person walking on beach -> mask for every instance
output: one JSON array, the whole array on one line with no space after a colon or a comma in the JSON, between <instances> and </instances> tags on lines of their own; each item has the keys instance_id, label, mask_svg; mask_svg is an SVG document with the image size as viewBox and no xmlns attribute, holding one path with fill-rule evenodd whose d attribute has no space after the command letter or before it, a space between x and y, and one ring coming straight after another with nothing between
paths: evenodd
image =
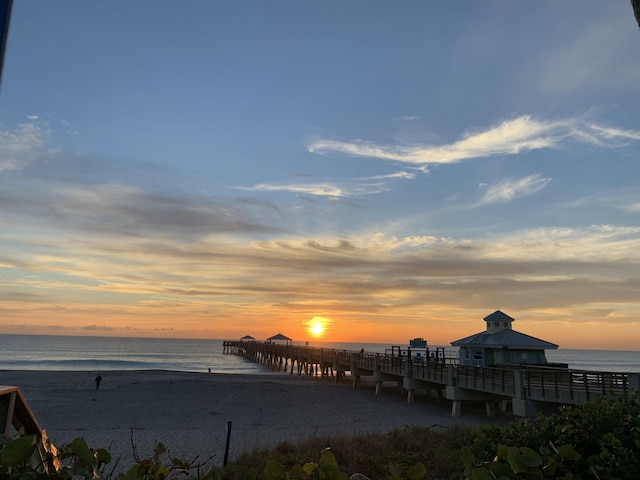
<instances>
[{"instance_id":1,"label":"person walking on beach","mask_svg":"<svg viewBox=\"0 0 640 480\"><path fill-rule=\"evenodd\" d=\"M95 379L96 386L96 390L98 390L100 386L100 384L102 380L102 378L100 374L98 374Z\"/></svg>"}]
</instances>

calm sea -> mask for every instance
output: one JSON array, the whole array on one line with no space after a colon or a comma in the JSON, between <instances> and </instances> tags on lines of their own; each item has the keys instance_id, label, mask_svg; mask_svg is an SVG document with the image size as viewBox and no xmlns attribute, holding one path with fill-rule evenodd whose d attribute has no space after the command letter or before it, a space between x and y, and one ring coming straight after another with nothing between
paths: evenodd
<instances>
[{"instance_id":1,"label":"calm sea","mask_svg":"<svg viewBox=\"0 0 640 480\"><path fill-rule=\"evenodd\" d=\"M100 337L10 335L0 335L0 370L62 370L85 371L134 370L148 369L199 372L207 372L210 368L212 373L271 374L271 370L262 365L251 363L238 356L223 353L223 340L126 338ZM568 364L573 369L632 373L640 371L640 351L617 351L560 349L546 352L548 361ZM391 346L386 344L366 344L317 342L311 346L359 351L363 347L367 352L384 353ZM457 356L457 349L447 346L446 350L447 356Z\"/></svg>"}]
</instances>

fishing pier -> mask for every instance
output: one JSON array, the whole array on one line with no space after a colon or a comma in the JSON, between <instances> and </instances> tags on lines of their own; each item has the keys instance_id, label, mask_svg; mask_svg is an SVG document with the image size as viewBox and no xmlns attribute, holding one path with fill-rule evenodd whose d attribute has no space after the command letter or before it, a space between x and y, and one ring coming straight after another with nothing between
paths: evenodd
<instances>
[{"instance_id":1,"label":"fishing pier","mask_svg":"<svg viewBox=\"0 0 640 480\"><path fill-rule=\"evenodd\" d=\"M573 370L536 365L504 364L493 366L462 365L454 359L442 356L432 359L423 357L418 361L411 353L403 355L384 354L255 341L224 341L223 346L224 353L237 354L253 362L264 364L277 371L323 378L333 378L336 382L350 380L354 388L358 386L362 377L370 377L374 382L376 396L382 393L383 383L393 382L410 403L414 401L416 392L423 392L440 404L444 399L452 402L452 416L460 416L463 402L484 402L488 416L495 415L497 407L506 412L510 404L514 415L526 417L535 415L536 408L544 404L579 404L592 401L602 397L619 396L640 390L640 374Z\"/></svg>"}]
</instances>

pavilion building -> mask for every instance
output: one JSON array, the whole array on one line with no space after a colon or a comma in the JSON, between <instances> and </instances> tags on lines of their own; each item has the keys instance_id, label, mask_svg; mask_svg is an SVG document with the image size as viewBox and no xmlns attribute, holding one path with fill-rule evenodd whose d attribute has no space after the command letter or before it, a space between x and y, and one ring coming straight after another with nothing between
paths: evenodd
<instances>
[{"instance_id":1,"label":"pavilion building","mask_svg":"<svg viewBox=\"0 0 640 480\"><path fill-rule=\"evenodd\" d=\"M486 330L482 332L451 342L452 346L459 347L459 365L487 367L509 365L548 365L544 350L551 349L557 349L558 345L513 330L512 325L515 319L498 310L484 318L486 325Z\"/></svg>"}]
</instances>

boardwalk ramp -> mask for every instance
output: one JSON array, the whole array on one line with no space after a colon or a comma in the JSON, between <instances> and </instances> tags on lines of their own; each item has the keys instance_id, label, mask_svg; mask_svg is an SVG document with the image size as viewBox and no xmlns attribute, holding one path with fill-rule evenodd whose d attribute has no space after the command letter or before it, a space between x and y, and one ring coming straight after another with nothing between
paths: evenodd
<instances>
[{"instance_id":1,"label":"boardwalk ramp","mask_svg":"<svg viewBox=\"0 0 640 480\"><path fill-rule=\"evenodd\" d=\"M60 467L60 462L57 455L57 449L47 438L46 431L42 429L18 386L0 386L0 434L9 439L31 435L36 437L36 447L29 461L37 470L46 472L57 471ZM0 447L1 452L3 447Z\"/></svg>"}]
</instances>

